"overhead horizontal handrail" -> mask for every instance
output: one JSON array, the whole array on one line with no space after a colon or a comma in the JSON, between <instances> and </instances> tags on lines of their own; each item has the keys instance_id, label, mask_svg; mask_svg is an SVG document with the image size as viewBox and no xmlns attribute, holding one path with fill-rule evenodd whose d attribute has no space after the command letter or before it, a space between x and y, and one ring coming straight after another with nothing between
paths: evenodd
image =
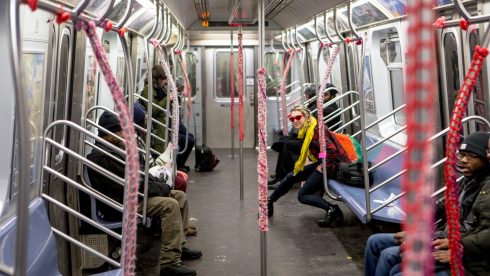
<instances>
[{"instance_id":1,"label":"overhead horizontal handrail","mask_svg":"<svg viewBox=\"0 0 490 276\"><path fill-rule=\"evenodd\" d=\"M454 6L460 15L468 24L485 23L489 21L490 19L490 15L484 15L472 16L464 6L462 0L454 0L453 2ZM454 20L446 21L444 23L444 27L450 27L459 26L460 22L459 18ZM481 44L484 45L489 45L487 44Z\"/></svg>"}]
</instances>

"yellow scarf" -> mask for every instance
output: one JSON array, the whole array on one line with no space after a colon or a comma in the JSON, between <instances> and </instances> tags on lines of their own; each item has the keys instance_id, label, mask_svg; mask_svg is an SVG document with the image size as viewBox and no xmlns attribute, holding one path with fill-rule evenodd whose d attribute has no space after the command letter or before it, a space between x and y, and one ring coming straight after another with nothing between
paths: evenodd
<instances>
[{"instance_id":1,"label":"yellow scarf","mask_svg":"<svg viewBox=\"0 0 490 276\"><path fill-rule=\"evenodd\" d=\"M313 137L315 128L317 124L317 120L312 116L310 117L300 130L298 134L298 138L303 140L301 151L299 158L296 162L294 168L293 175L295 175L304 169L305 164L307 156L314 162L317 161L316 157L311 154L309 150L309 146Z\"/></svg>"}]
</instances>

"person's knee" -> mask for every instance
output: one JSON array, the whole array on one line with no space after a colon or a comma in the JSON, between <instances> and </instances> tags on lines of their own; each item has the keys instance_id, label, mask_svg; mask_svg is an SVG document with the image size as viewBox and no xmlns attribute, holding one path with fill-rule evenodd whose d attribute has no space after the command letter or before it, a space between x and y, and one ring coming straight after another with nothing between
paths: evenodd
<instances>
[{"instance_id":1,"label":"person's knee","mask_svg":"<svg viewBox=\"0 0 490 276\"><path fill-rule=\"evenodd\" d=\"M400 252L398 247L389 247L381 251L379 259L382 260L387 263L393 265L399 262L400 258Z\"/></svg>"},{"instance_id":2,"label":"person's knee","mask_svg":"<svg viewBox=\"0 0 490 276\"><path fill-rule=\"evenodd\" d=\"M186 194L182 191L178 190L172 190L172 196L181 206L184 205L187 200L186 198Z\"/></svg>"}]
</instances>

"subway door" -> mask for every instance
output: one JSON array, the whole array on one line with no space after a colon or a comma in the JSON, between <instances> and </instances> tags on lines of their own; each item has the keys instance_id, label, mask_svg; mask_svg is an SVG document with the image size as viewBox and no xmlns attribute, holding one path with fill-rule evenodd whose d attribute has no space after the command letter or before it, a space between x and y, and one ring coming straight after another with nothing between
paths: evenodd
<instances>
[{"instance_id":1,"label":"subway door","mask_svg":"<svg viewBox=\"0 0 490 276\"><path fill-rule=\"evenodd\" d=\"M203 143L203 106L202 72L206 70L202 65L202 48L198 47L190 47L186 55L186 65L187 75L192 89L191 94L191 106L190 113L186 112L186 116L183 123L186 125L189 132L194 134L196 139L196 144L198 145ZM187 105L187 97L182 104Z\"/></svg>"},{"instance_id":2,"label":"subway door","mask_svg":"<svg viewBox=\"0 0 490 276\"><path fill-rule=\"evenodd\" d=\"M229 48L207 48L205 51L205 63L203 66L206 83L206 89L203 94L204 104L204 142L212 148L231 148L232 144L230 122L230 107L231 103L229 90L230 85L229 66L230 55ZM253 48L243 48L244 93L244 102L243 106L244 118L244 139L243 144L245 148L250 148L254 147L254 124L255 120L254 107L254 90L255 82ZM235 131L234 135L235 147L239 146L238 136L239 131L238 116L238 55L235 51L235 110Z\"/></svg>"},{"instance_id":3,"label":"subway door","mask_svg":"<svg viewBox=\"0 0 490 276\"><path fill-rule=\"evenodd\" d=\"M72 25L66 24L62 24L53 28L53 32L50 35L50 41L55 45L50 45L51 52L48 61L52 61L51 70L47 73L52 76L49 92L49 97L46 99L45 126L57 120L68 120L69 107L72 75L72 68L73 44L74 30ZM48 173L44 173L43 186L44 192L59 201L66 204L66 186L62 179ZM50 151L46 152L47 156L48 164L51 168L64 175L67 175L67 154L55 147L51 147ZM50 222L53 227L61 230L67 233L66 213L58 207L50 205L48 209ZM69 255L68 246L63 239L57 238L57 243L59 260L60 272L64 275L70 271ZM58 127L50 134L50 138L67 146L68 144L68 130L63 128Z\"/></svg>"}]
</instances>

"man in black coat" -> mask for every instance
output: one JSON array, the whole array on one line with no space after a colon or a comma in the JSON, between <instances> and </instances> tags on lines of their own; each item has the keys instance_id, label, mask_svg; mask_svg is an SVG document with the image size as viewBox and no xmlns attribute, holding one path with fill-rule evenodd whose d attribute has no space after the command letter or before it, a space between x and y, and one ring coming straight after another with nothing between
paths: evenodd
<instances>
[{"instance_id":1,"label":"man in black coat","mask_svg":"<svg viewBox=\"0 0 490 276\"><path fill-rule=\"evenodd\" d=\"M179 275L192 276L197 274L194 270L182 264L181 259L194 259L202 257L202 253L197 250L192 250L185 247L185 237L183 233L183 214L187 209L187 202L185 193L178 191L170 191L170 187L165 183L151 176L150 175L149 184L147 211L148 216L161 220L161 226L160 275ZM107 153L123 161L124 157L119 151L100 142L95 142L96 148L86 157L91 161L122 178L125 178L125 166L119 161L109 156ZM116 147L123 148L124 144L120 137L122 137L121 128L118 117L106 110L99 119L99 136ZM123 203L124 187L102 174L90 168L89 167L88 172L91 184L98 191L122 204ZM110 220L121 220L122 214L114 209L104 204L98 204L99 211L103 214L104 218ZM140 213L143 207L141 203L138 208ZM140 178L140 192L143 186Z\"/></svg>"}]
</instances>

